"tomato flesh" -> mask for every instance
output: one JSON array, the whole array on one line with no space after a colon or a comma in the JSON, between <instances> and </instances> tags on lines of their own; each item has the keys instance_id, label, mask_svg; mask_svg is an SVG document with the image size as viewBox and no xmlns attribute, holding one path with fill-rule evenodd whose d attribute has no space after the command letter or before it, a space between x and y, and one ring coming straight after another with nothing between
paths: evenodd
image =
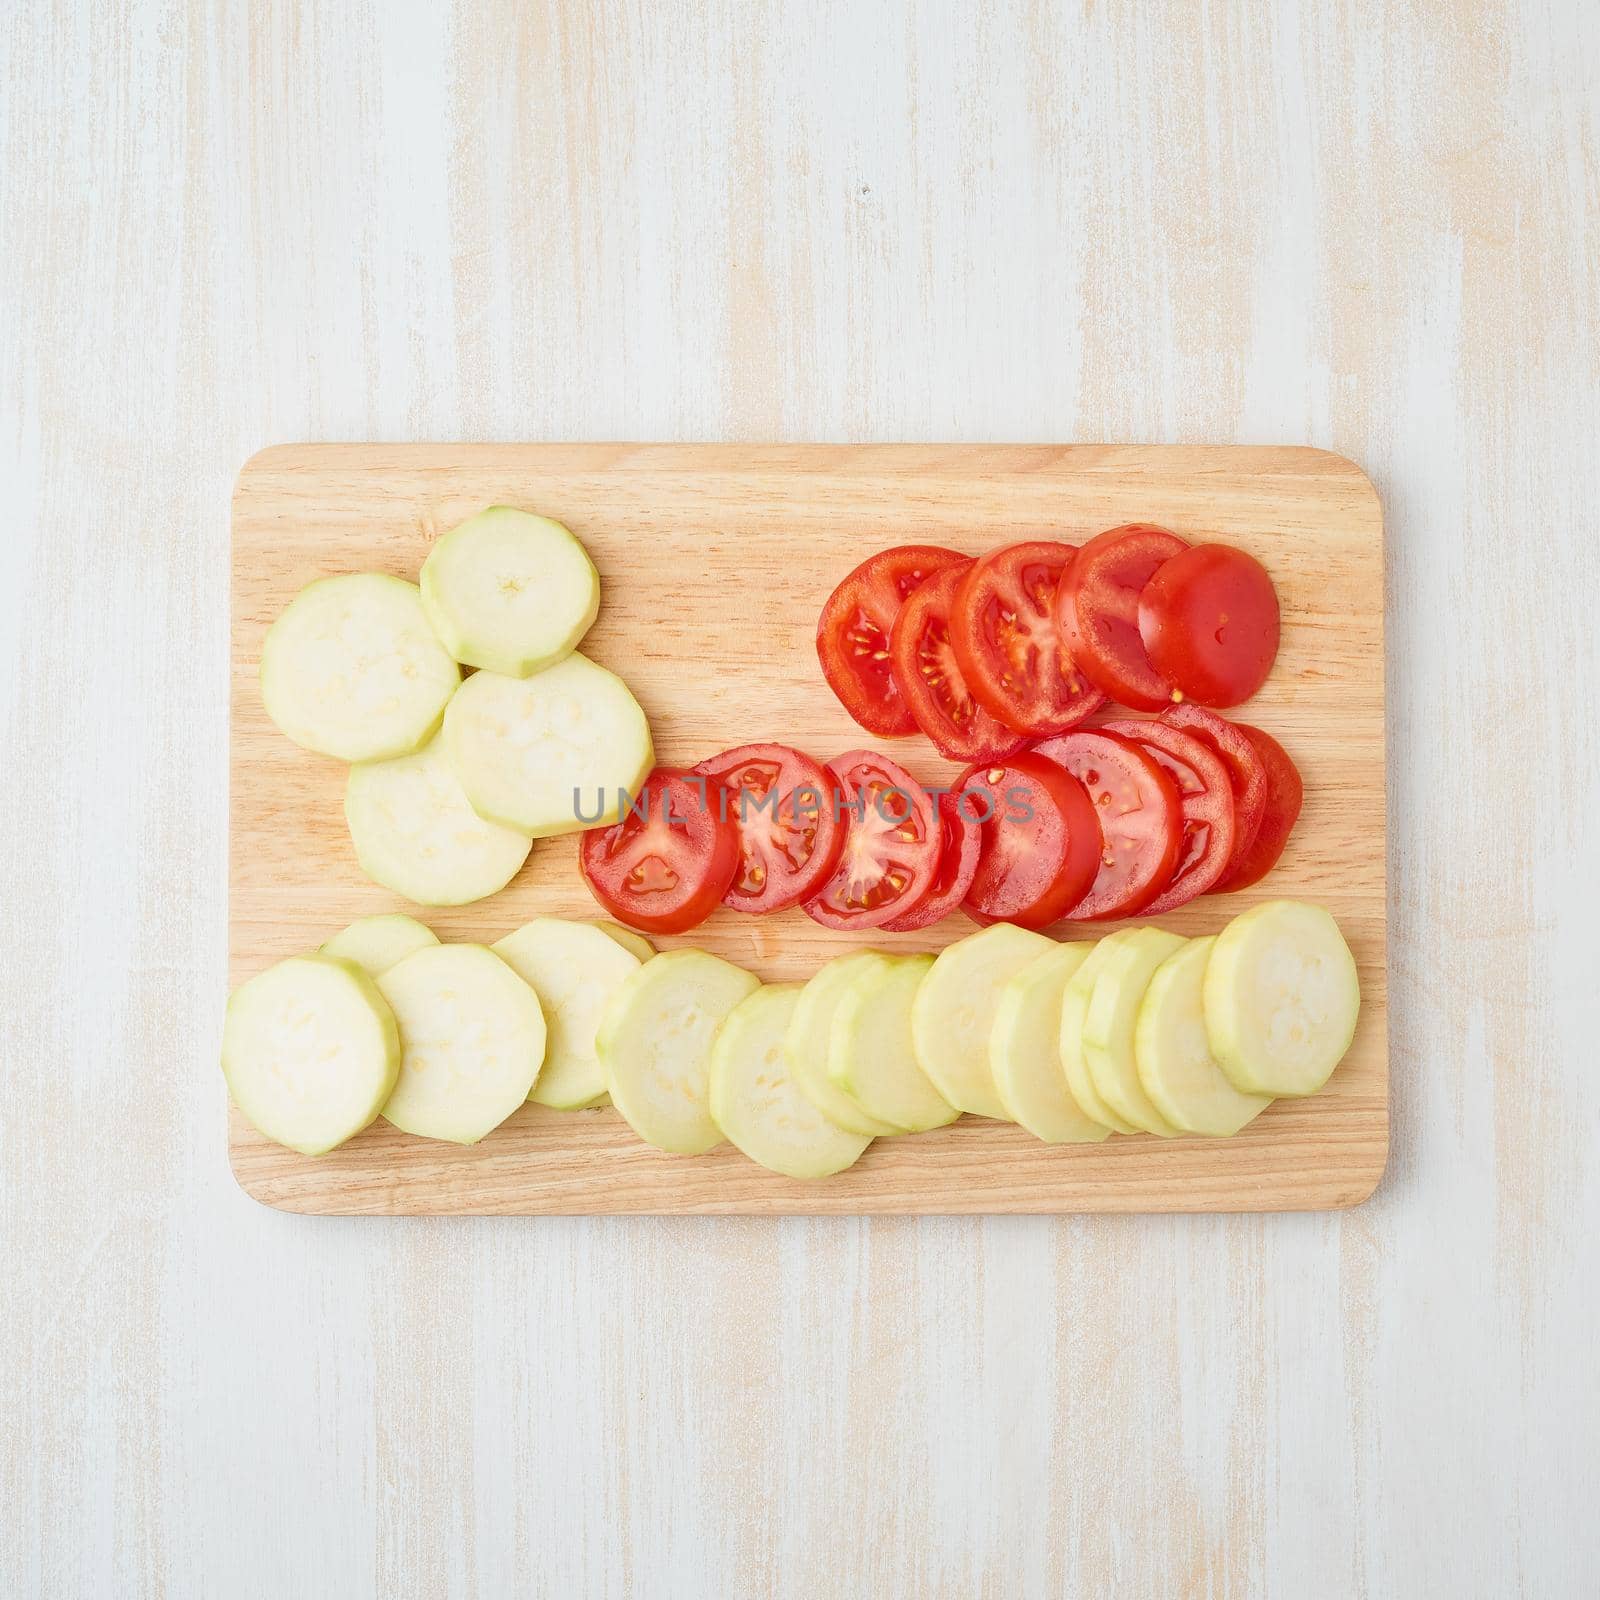
<instances>
[{"instance_id":1,"label":"tomato flesh","mask_svg":"<svg viewBox=\"0 0 1600 1600\"><path fill-rule=\"evenodd\" d=\"M828 769L844 825L844 842L834 870L803 908L820 925L838 929L880 927L917 904L933 882L940 859L941 834L933 799L896 763L872 751L853 751L829 763Z\"/></svg>"},{"instance_id":2,"label":"tomato flesh","mask_svg":"<svg viewBox=\"0 0 1600 1600\"><path fill-rule=\"evenodd\" d=\"M968 762L991 761L1016 752L1025 737L992 716L972 695L950 639L952 606L963 576L973 563L968 562L933 574L904 600L891 632L890 647L892 672L916 724L945 757Z\"/></svg>"},{"instance_id":3,"label":"tomato flesh","mask_svg":"<svg viewBox=\"0 0 1600 1600\"><path fill-rule=\"evenodd\" d=\"M1103 703L1103 697L1083 674L1054 624L1058 584L1075 554L1075 546L1049 541L1031 541L1004 547L976 561L964 574L956 590L950 617L950 638L957 662L974 698L998 721L1033 738L1074 728Z\"/></svg>"},{"instance_id":4,"label":"tomato flesh","mask_svg":"<svg viewBox=\"0 0 1600 1600\"><path fill-rule=\"evenodd\" d=\"M739 835L740 860L722 903L747 914L775 911L801 904L832 871L845 837L841 819L830 801L831 780L821 764L805 753L784 745L765 743L738 747L702 762L693 769L722 791Z\"/></svg>"},{"instance_id":5,"label":"tomato flesh","mask_svg":"<svg viewBox=\"0 0 1600 1600\"><path fill-rule=\"evenodd\" d=\"M1151 663L1139 630L1139 597L1161 566L1189 548L1176 534L1151 524L1130 524L1101 532L1080 548L1060 585L1055 616L1062 641L1089 680L1108 698L1127 707L1155 711L1173 700L1172 686Z\"/></svg>"},{"instance_id":6,"label":"tomato flesh","mask_svg":"<svg viewBox=\"0 0 1600 1600\"><path fill-rule=\"evenodd\" d=\"M708 799L704 777L672 768L653 771L631 808L616 825L584 833L580 847L580 869L597 901L620 921L650 933L680 933L698 925L716 908L729 888L740 861L739 833L731 812L715 792Z\"/></svg>"},{"instance_id":7,"label":"tomato flesh","mask_svg":"<svg viewBox=\"0 0 1600 1600\"><path fill-rule=\"evenodd\" d=\"M1182 836L1180 799L1175 785L1153 756L1125 737L1099 730L1077 730L1039 743L1033 753L1059 765L1082 783L1096 809L1103 843L1095 877L1087 892L1065 914L1072 920L1094 920L1130 916L1144 909L1170 883Z\"/></svg>"},{"instance_id":8,"label":"tomato flesh","mask_svg":"<svg viewBox=\"0 0 1600 1600\"><path fill-rule=\"evenodd\" d=\"M1259 751L1240 726L1199 705L1184 703L1166 708L1160 720L1199 737L1217 751L1228 771L1235 802L1235 828L1232 855L1218 887L1226 883L1247 857L1263 824L1267 794L1266 770Z\"/></svg>"},{"instance_id":9,"label":"tomato flesh","mask_svg":"<svg viewBox=\"0 0 1600 1600\"><path fill-rule=\"evenodd\" d=\"M1236 724L1257 752L1264 770L1266 793L1261 823L1250 846L1218 886L1221 893L1248 888L1264 877L1279 860L1303 804L1303 782L1297 767L1275 738L1255 726Z\"/></svg>"},{"instance_id":10,"label":"tomato flesh","mask_svg":"<svg viewBox=\"0 0 1600 1600\"><path fill-rule=\"evenodd\" d=\"M1025 752L1002 763L985 764L966 773L956 790L957 810L965 815L983 814L978 864L964 906L980 922L1006 921L1037 930L1058 921L1081 900L1095 880L1100 866L1102 838L1097 811L1082 783L1051 760Z\"/></svg>"},{"instance_id":11,"label":"tomato flesh","mask_svg":"<svg viewBox=\"0 0 1600 1600\"><path fill-rule=\"evenodd\" d=\"M1182 834L1178 855L1169 883L1142 913L1153 916L1173 910L1215 887L1229 868L1232 856L1236 807L1228 771L1215 749L1196 737L1166 723L1127 720L1104 724L1102 729L1130 739L1154 759L1172 778L1179 794Z\"/></svg>"},{"instance_id":12,"label":"tomato flesh","mask_svg":"<svg viewBox=\"0 0 1600 1600\"><path fill-rule=\"evenodd\" d=\"M889 640L895 618L903 601L934 573L966 562L970 558L941 546L905 545L878 552L850 572L831 593L820 614L815 642L823 675L850 716L863 728L881 736L904 736L916 731L916 723L891 667Z\"/></svg>"},{"instance_id":13,"label":"tomato flesh","mask_svg":"<svg viewBox=\"0 0 1600 1600\"><path fill-rule=\"evenodd\" d=\"M888 932L912 932L931 926L958 907L966 897L978 864L982 833L979 821L959 812L954 793L944 793L937 798L941 840L938 865L930 887L924 896L908 910L882 926Z\"/></svg>"},{"instance_id":14,"label":"tomato flesh","mask_svg":"<svg viewBox=\"0 0 1600 1600\"><path fill-rule=\"evenodd\" d=\"M1266 681L1279 646L1280 618L1277 595L1265 567L1245 551L1218 544L1193 545L1165 562L1148 581L1137 601L1138 632L1153 668L1184 697L1210 707L1232 707L1252 697Z\"/></svg>"}]
</instances>

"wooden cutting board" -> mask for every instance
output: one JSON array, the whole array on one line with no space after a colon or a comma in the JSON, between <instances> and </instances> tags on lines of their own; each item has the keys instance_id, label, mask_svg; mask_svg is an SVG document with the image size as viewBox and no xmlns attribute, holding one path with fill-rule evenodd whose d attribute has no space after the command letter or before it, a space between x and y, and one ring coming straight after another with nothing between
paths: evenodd
<instances>
[{"instance_id":1,"label":"wooden cutting board","mask_svg":"<svg viewBox=\"0 0 1600 1600\"><path fill-rule=\"evenodd\" d=\"M265 1141L230 1107L230 1158L242 1188L264 1203L303 1213L893 1213L1271 1210L1352 1206L1374 1190L1388 1155L1382 510L1369 480L1348 460L1309 448L1089 446L307 445L270 448L245 464L233 502L230 925L232 982L322 941L357 916L412 907L361 876L342 819L343 766L300 750L273 729L261 705L256 668L265 627L305 582L331 573L380 569L414 580L433 538L484 505L506 502L560 518L582 538L603 576L603 608L582 649L626 678L650 717L659 760L685 765L738 742L772 738L826 757L870 741L846 716L822 681L812 641L819 606L841 576L873 549L917 539L977 552L1026 537L1083 538L1122 521L1155 520L1194 540L1214 537L1252 550L1271 570L1283 604L1283 646L1269 685L1241 714L1281 739L1306 778L1305 810L1280 866L1254 891L1199 900L1161 922L1181 934L1210 932L1259 899L1304 896L1334 912L1358 959L1364 1006L1354 1045L1324 1093L1276 1104L1233 1140L1116 1137L1096 1146L1047 1147L1012 1125L970 1118L933 1133L876 1142L852 1170L808 1184L767 1173L727 1146L697 1159L666 1155L639 1141L611 1108L563 1114L530 1105L471 1149L409 1137L380 1122L331 1155L308 1159ZM905 950L938 949L973 928L959 915L922 935L854 937L824 931L798 911L757 919L722 911L687 939L775 981L808 977L829 956L868 943ZM492 941L535 915L596 916L568 839L536 843L526 868L502 894L465 908L417 913L445 939ZM891 742L894 755L926 782L955 773L919 738Z\"/></svg>"}]
</instances>

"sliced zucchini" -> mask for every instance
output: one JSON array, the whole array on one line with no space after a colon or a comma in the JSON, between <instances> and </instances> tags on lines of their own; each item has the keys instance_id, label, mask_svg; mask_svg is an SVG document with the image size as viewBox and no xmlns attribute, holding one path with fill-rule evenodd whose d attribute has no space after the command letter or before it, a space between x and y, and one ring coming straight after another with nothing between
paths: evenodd
<instances>
[{"instance_id":1,"label":"sliced zucchini","mask_svg":"<svg viewBox=\"0 0 1600 1600\"><path fill-rule=\"evenodd\" d=\"M1231 1082L1244 1093L1302 1097L1321 1089L1350 1046L1359 1014L1360 998L1356 963L1333 917L1322 907L1291 901L1264 902L1239 916L1218 936L1204 979L1204 1006L1211 1049Z\"/></svg>"},{"instance_id":2,"label":"sliced zucchini","mask_svg":"<svg viewBox=\"0 0 1600 1600\"><path fill-rule=\"evenodd\" d=\"M458 662L522 678L562 659L573 650L597 617L600 594L598 573L583 546L562 523L520 510L500 506L489 508L451 529L436 542L421 571L421 600L435 632Z\"/></svg>"},{"instance_id":3,"label":"sliced zucchini","mask_svg":"<svg viewBox=\"0 0 1600 1600\"><path fill-rule=\"evenodd\" d=\"M862 950L835 958L821 967L803 987L785 1044L787 1067L796 1085L831 1123L862 1136L884 1136L906 1130L870 1114L835 1081L828 1070L836 1009L857 979L882 967L891 959L876 951Z\"/></svg>"},{"instance_id":4,"label":"sliced zucchini","mask_svg":"<svg viewBox=\"0 0 1600 1600\"><path fill-rule=\"evenodd\" d=\"M1077 1104L1068 1085L1060 1051L1061 1017L1065 987L1096 947L1092 942L1060 944L1038 956L1002 986L990 1039L990 1064L996 1087L1012 1119L1046 1143L1100 1142L1110 1134L1111 1127L1092 1118Z\"/></svg>"},{"instance_id":5,"label":"sliced zucchini","mask_svg":"<svg viewBox=\"0 0 1600 1600\"><path fill-rule=\"evenodd\" d=\"M537 995L504 961L483 945L443 944L414 952L375 980L398 1022L402 1049L399 1076L381 1114L395 1127L415 1135L463 1144L474 1144L510 1116L530 1095L545 1056L546 1026Z\"/></svg>"},{"instance_id":6,"label":"sliced zucchini","mask_svg":"<svg viewBox=\"0 0 1600 1600\"><path fill-rule=\"evenodd\" d=\"M436 740L417 753L389 761L357 764L350 769L345 796L346 821L360 867L373 881L421 905L462 905L495 893L513 878L527 857L532 843L527 835L483 818L474 811L442 749L442 740Z\"/></svg>"},{"instance_id":7,"label":"sliced zucchini","mask_svg":"<svg viewBox=\"0 0 1600 1600\"><path fill-rule=\"evenodd\" d=\"M530 1099L556 1109L577 1109L597 1104L608 1097L595 1046L595 1035L609 999L623 981L640 967L640 960L598 926L552 918L538 918L499 940L491 947L538 995L548 1029L544 1064Z\"/></svg>"},{"instance_id":8,"label":"sliced zucchini","mask_svg":"<svg viewBox=\"0 0 1600 1600\"><path fill-rule=\"evenodd\" d=\"M753 1161L783 1175L799 1179L823 1178L852 1166L871 1142L871 1137L848 1131L831 1122L797 1087L787 1065L784 1044L803 985L793 983L759 987L736 1005L718 1029L710 1052L709 1091L711 1116L726 1137Z\"/></svg>"},{"instance_id":9,"label":"sliced zucchini","mask_svg":"<svg viewBox=\"0 0 1600 1600\"><path fill-rule=\"evenodd\" d=\"M548 837L614 823L641 789L653 765L652 743L644 712L620 678L577 653L525 680L482 670L468 678L446 712L443 740L462 786L479 815L534 837Z\"/></svg>"},{"instance_id":10,"label":"sliced zucchini","mask_svg":"<svg viewBox=\"0 0 1600 1600\"><path fill-rule=\"evenodd\" d=\"M402 914L394 913L371 916L354 922L320 946L321 954L353 962L364 970L369 977L375 977L418 949L439 944L437 936L420 922Z\"/></svg>"},{"instance_id":11,"label":"sliced zucchini","mask_svg":"<svg viewBox=\"0 0 1600 1600\"><path fill-rule=\"evenodd\" d=\"M1201 1135L1229 1136L1239 1131L1271 1103L1270 1096L1243 1093L1234 1087L1213 1056L1208 1041L1203 1003L1204 978L1216 936L1191 939L1155 970L1141 1004L1134 1035L1134 1052L1140 1081L1158 1113L1179 1130Z\"/></svg>"},{"instance_id":12,"label":"sliced zucchini","mask_svg":"<svg viewBox=\"0 0 1600 1600\"><path fill-rule=\"evenodd\" d=\"M1044 935L1001 922L962 939L942 950L924 979L913 1004L913 1035L918 1062L940 1096L958 1110L1001 1120L1010 1120L989 1068L989 1039L1003 984L1054 945Z\"/></svg>"},{"instance_id":13,"label":"sliced zucchini","mask_svg":"<svg viewBox=\"0 0 1600 1600\"><path fill-rule=\"evenodd\" d=\"M248 1120L267 1138L309 1156L325 1153L371 1124L393 1089L402 1056L394 1014L371 980L355 965L318 954L290 957L245 982L232 994L226 1009L221 1054L222 1069L232 1097Z\"/></svg>"},{"instance_id":14,"label":"sliced zucchini","mask_svg":"<svg viewBox=\"0 0 1600 1600\"><path fill-rule=\"evenodd\" d=\"M871 1117L886 1125L913 1133L949 1124L961 1115L939 1095L917 1063L912 1036L911 1016L913 1001L934 957L927 955L887 956L882 963L865 969L847 985L834 1013L827 1056L827 1072L834 1084Z\"/></svg>"},{"instance_id":15,"label":"sliced zucchini","mask_svg":"<svg viewBox=\"0 0 1600 1600\"><path fill-rule=\"evenodd\" d=\"M600 920L593 925L636 957L639 962L649 961L656 953L655 948L645 936L610 920Z\"/></svg>"},{"instance_id":16,"label":"sliced zucchini","mask_svg":"<svg viewBox=\"0 0 1600 1600\"><path fill-rule=\"evenodd\" d=\"M380 760L411 753L431 738L460 679L459 667L431 630L416 585L386 574L364 573L324 578L305 586L269 628L260 658L260 684L266 711L280 730L304 748L348 762Z\"/></svg>"},{"instance_id":17,"label":"sliced zucchini","mask_svg":"<svg viewBox=\"0 0 1600 1600\"><path fill-rule=\"evenodd\" d=\"M1141 1130L1118 1115L1103 1099L1096 1088L1086 1060L1083 1038L1083 1025L1094 983L1106 955L1107 939L1101 939L1067 981L1062 998L1059 1044L1061 1065L1072 1097L1087 1115L1118 1133L1133 1134Z\"/></svg>"},{"instance_id":18,"label":"sliced zucchini","mask_svg":"<svg viewBox=\"0 0 1600 1600\"><path fill-rule=\"evenodd\" d=\"M1141 1002L1155 969L1183 946L1183 938L1156 927L1126 929L1103 940L1105 955L1096 974L1082 1026L1083 1054L1095 1087L1104 1103L1123 1119L1142 1130L1167 1138L1180 1132L1157 1111L1140 1083L1134 1053L1134 1032Z\"/></svg>"},{"instance_id":19,"label":"sliced zucchini","mask_svg":"<svg viewBox=\"0 0 1600 1600\"><path fill-rule=\"evenodd\" d=\"M703 952L683 948L657 955L628 976L613 993L597 1032L596 1045L606 1084L616 1108L639 1136L660 1149L682 1154L701 1154L722 1142L722 1135L711 1116L708 1101L709 1054L713 1037L726 1015L759 985L759 980L739 967Z\"/></svg>"}]
</instances>

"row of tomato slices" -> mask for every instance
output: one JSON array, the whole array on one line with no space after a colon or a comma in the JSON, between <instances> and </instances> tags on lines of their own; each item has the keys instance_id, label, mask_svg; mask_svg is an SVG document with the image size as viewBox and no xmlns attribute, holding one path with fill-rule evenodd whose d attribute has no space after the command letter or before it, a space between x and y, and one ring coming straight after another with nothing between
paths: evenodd
<instances>
[{"instance_id":1,"label":"row of tomato slices","mask_svg":"<svg viewBox=\"0 0 1600 1600\"><path fill-rule=\"evenodd\" d=\"M816 634L823 674L855 722L878 736L906 736L920 728L945 756L968 763L1005 759L1028 742L1078 727L1107 701L1148 712L1185 702L1217 708L1241 704L1265 682L1279 643L1279 608L1270 576L1249 553L1224 544L1189 544L1172 531L1147 523L1107 529L1080 547L1047 539L1015 543L976 559L937 545L905 545L878 552L848 574L825 602Z\"/></svg>"},{"instance_id":2,"label":"row of tomato slices","mask_svg":"<svg viewBox=\"0 0 1600 1600\"><path fill-rule=\"evenodd\" d=\"M1042 928L1062 920L1100 920L1170 911L1204 892L1246 889L1275 865L1299 813L1303 786L1292 761L1270 734L1182 703L1153 720L1126 720L1059 733L970 767L948 790L927 789L881 752L854 750L823 766L803 752L778 744L742 745L689 769L657 769L617 824L585 834L579 855L583 874L597 900L620 920L651 933L681 933L703 921L719 904L752 914L798 907L829 928L899 932L926 928L959 906L976 920Z\"/></svg>"}]
</instances>

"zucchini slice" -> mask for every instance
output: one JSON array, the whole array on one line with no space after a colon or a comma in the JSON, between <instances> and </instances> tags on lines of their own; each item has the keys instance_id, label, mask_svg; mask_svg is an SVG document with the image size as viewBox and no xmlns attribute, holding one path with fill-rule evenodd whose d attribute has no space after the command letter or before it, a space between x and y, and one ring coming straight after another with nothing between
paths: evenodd
<instances>
[{"instance_id":1,"label":"zucchini slice","mask_svg":"<svg viewBox=\"0 0 1600 1600\"><path fill-rule=\"evenodd\" d=\"M522 678L559 661L573 650L595 620L601 595L598 574L584 547L561 522L499 505L469 518L438 538L421 571L421 602L437 636L460 663Z\"/></svg>"},{"instance_id":2,"label":"zucchini slice","mask_svg":"<svg viewBox=\"0 0 1600 1600\"><path fill-rule=\"evenodd\" d=\"M358 764L349 769L344 814L360 868L377 883L417 903L436 906L464 904L496 893L518 873L532 846L527 835L480 817L473 809L437 739L416 754L388 761Z\"/></svg>"},{"instance_id":3,"label":"zucchini slice","mask_svg":"<svg viewBox=\"0 0 1600 1600\"><path fill-rule=\"evenodd\" d=\"M524 679L481 670L467 679L445 713L443 741L461 785L479 815L533 837L548 837L613 824L640 790L654 763L650 731L643 711L620 678L576 652L550 668Z\"/></svg>"},{"instance_id":4,"label":"zucchini slice","mask_svg":"<svg viewBox=\"0 0 1600 1600\"><path fill-rule=\"evenodd\" d=\"M399 1076L381 1114L395 1127L415 1135L463 1144L475 1143L509 1117L527 1099L539 1075L545 1052L546 1026L537 996L506 962L483 945L443 944L414 952L375 980L398 1022L402 1049Z\"/></svg>"},{"instance_id":5,"label":"zucchini slice","mask_svg":"<svg viewBox=\"0 0 1600 1600\"><path fill-rule=\"evenodd\" d=\"M544 1064L530 1098L540 1104L559 1109L578 1109L602 1103L608 1096L595 1045L596 1032L610 998L623 981L640 966L640 960L598 926L552 918L538 918L499 940L491 947L538 995L548 1029Z\"/></svg>"},{"instance_id":6,"label":"zucchini slice","mask_svg":"<svg viewBox=\"0 0 1600 1600\"><path fill-rule=\"evenodd\" d=\"M882 968L891 958L869 949L831 959L804 984L785 1042L787 1069L798 1088L832 1124L863 1136L884 1136L905 1130L871 1114L844 1089L829 1072L834 1020L840 1003L857 980Z\"/></svg>"},{"instance_id":7,"label":"zucchini slice","mask_svg":"<svg viewBox=\"0 0 1600 1600\"><path fill-rule=\"evenodd\" d=\"M1143 996L1156 969L1185 943L1181 936L1153 927L1122 930L1101 941L1104 954L1095 975L1082 1026L1083 1054L1095 1087L1103 1102L1122 1119L1139 1129L1163 1137L1174 1137L1181 1131L1160 1115L1141 1086L1134 1055L1134 1032Z\"/></svg>"},{"instance_id":8,"label":"zucchini slice","mask_svg":"<svg viewBox=\"0 0 1600 1600\"><path fill-rule=\"evenodd\" d=\"M787 1065L784 1044L803 985L793 983L760 987L744 998L726 1017L716 1035L710 1052L709 1093L711 1116L733 1145L758 1164L790 1178L812 1179L830 1176L854 1164L871 1142L870 1136L850 1132L831 1122L797 1087Z\"/></svg>"},{"instance_id":9,"label":"zucchini slice","mask_svg":"<svg viewBox=\"0 0 1600 1600\"><path fill-rule=\"evenodd\" d=\"M1083 1026L1095 980L1106 957L1107 939L1101 939L1068 980L1063 991L1060 1020L1059 1057L1070 1093L1084 1113L1116 1132L1131 1135L1141 1130L1117 1114L1101 1097L1090 1073L1084 1049Z\"/></svg>"},{"instance_id":10,"label":"zucchini slice","mask_svg":"<svg viewBox=\"0 0 1600 1600\"><path fill-rule=\"evenodd\" d=\"M990 1039L990 1065L999 1094L1013 1120L1046 1143L1090 1143L1103 1141L1113 1130L1081 1109L1069 1088L1060 1053L1061 1016L1066 985L1095 948L1092 942L1060 944L1040 955L1007 981L1000 993Z\"/></svg>"},{"instance_id":11,"label":"zucchini slice","mask_svg":"<svg viewBox=\"0 0 1600 1600\"><path fill-rule=\"evenodd\" d=\"M320 948L321 954L353 962L374 978L416 950L439 944L439 939L426 926L404 914L390 913L359 919L325 942Z\"/></svg>"},{"instance_id":12,"label":"zucchini slice","mask_svg":"<svg viewBox=\"0 0 1600 1600\"><path fill-rule=\"evenodd\" d=\"M709 1053L714 1035L729 1011L761 985L754 975L722 959L690 948L659 954L626 977L611 996L596 1035L596 1050L613 1103L639 1136L662 1150L689 1155L704 1153L722 1142L722 1133L711 1117L708 1098Z\"/></svg>"},{"instance_id":13,"label":"zucchini slice","mask_svg":"<svg viewBox=\"0 0 1600 1600\"><path fill-rule=\"evenodd\" d=\"M599 920L594 925L603 933L635 956L640 963L650 960L656 953L654 946L644 935L610 920Z\"/></svg>"},{"instance_id":14,"label":"zucchini slice","mask_svg":"<svg viewBox=\"0 0 1600 1600\"><path fill-rule=\"evenodd\" d=\"M892 1127L915 1133L944 1125L961 1114L941 1098L916 1061L911 1020L913 1001L934 959L931 955L886 956L880 963L865 968L847 984L834 1012L826 1061L828 1078L870 1117Z\"/></svg>"},{"instance_id":15,"label":"zucchini slice","mask_svg":"<svg viewBox=\"0 0 1600 1600\"><path fill-rule=\"evenodd\" d=\"M261 693L268 714L281 731L301 747L348 762L388 759L413 752L431 738L460 679L459 667L429 626L416 585L386 574L366 573L323 578L305 586L271 626L264 642L260 666Z\"/></svg>"},{"instance_id":16,"label":"zucchini slice","mask_svg":"<svg viewBox=\"0 0 1600 1600\"><path fill-rule=\"evenodd\" d=\"M1234 1087L1210 1051L1203 1002L1204 979L1216 936L1192 939L1157 968L1141 1002L1134 1035L1134 1050L1139 1079L1156 1110L1173 1126L1190 1133L1213 1136L1232 1136L1272 1103L1270 1096L1243 1093Z\"/></svg>"},{"instance_id":17,"label":"zucchini slice","mask_svg":"<svg viewBox=\"0 0 1600 1600\"><path fill-rule=\"evenodd\" d=\"M913 1035L918 1062L940 1096L958 1110L1001 1120L1010 1120L990 1070L989 1041L1002 986L1032 961L1053 947L1053 942L1042 934L999 922L957 941L941 952L923 980L913 1005Z\"/></svg>"},{"instance_id":18,"label":"zucchini slice","mask_svg":"<svg viewBox=\"0 0 1600 1600\"><path fill-rule=\"evenodd\" d=\"M1213 1053L1234 1086L1245 1093L1303 1097L1322 1088L1350 1046L1359 1014L1360 998L1356 963L1333 917L1322 907L1298 902L1278 901L1263 903L1237 917L1218 937L1204 977L1204 1002L1207 1030Z\"/></svg>"},{"instance_id":19,"label":"zucchini slice","mask_svg":"<svg viewBox=\"0 0 1600 1600\"><path fill-rule=\"evenodd\" d=\"M249 1121L267 1138L307 1155L322 1155L372 1123L394 1087L401 1057L395 1017L370 978L355 965L318 954L290 957L243 983L231 996L226 1009L221 1052L222 1069L232 1097Z\"/></svg>"}]
</instances>

